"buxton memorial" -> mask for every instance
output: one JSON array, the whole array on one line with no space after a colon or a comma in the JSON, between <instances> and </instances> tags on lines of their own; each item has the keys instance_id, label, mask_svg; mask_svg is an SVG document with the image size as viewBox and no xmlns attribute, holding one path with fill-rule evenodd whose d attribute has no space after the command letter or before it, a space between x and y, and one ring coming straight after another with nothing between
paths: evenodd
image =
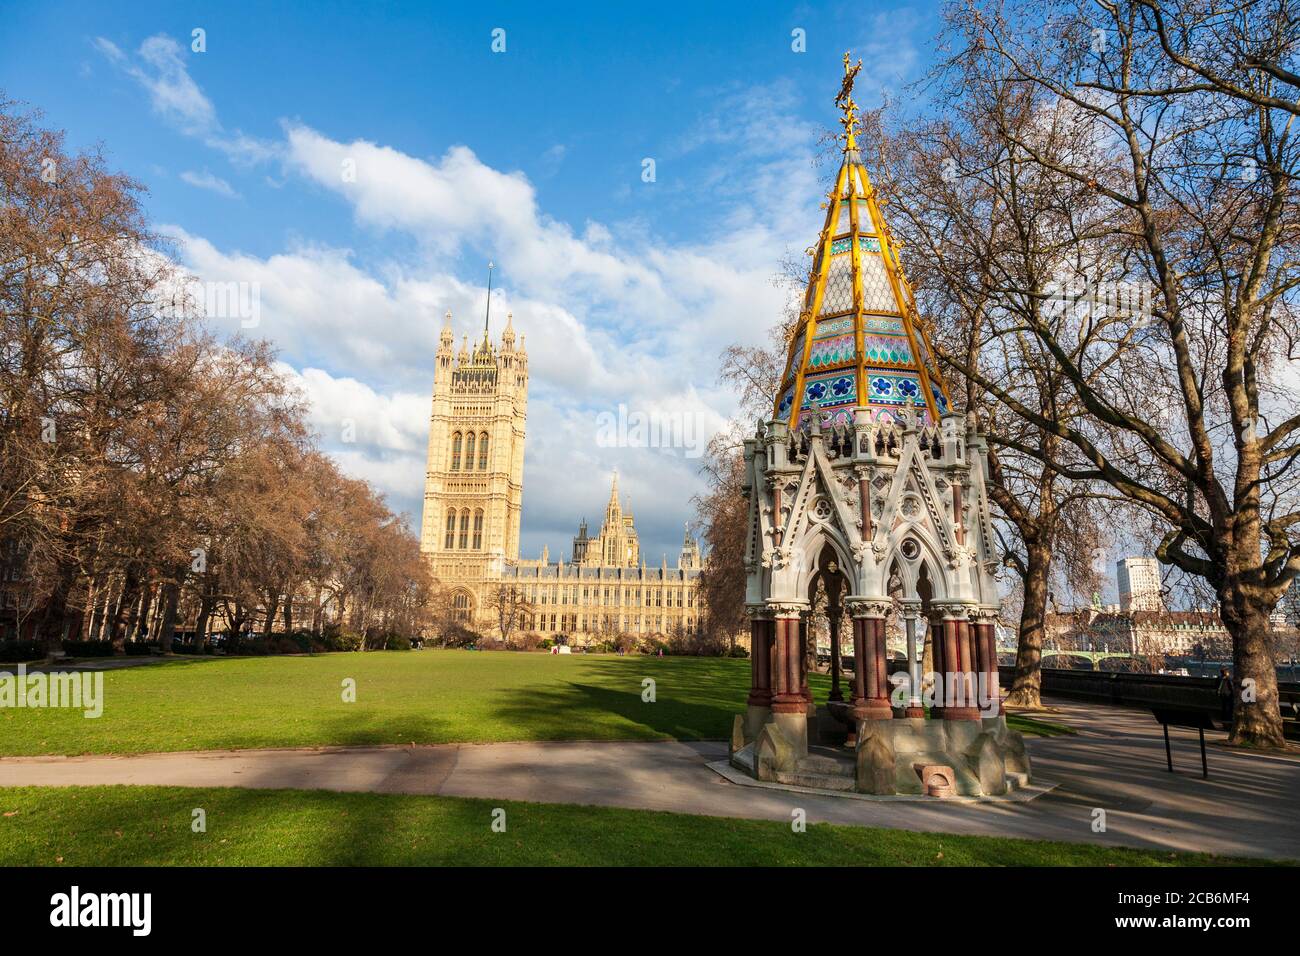
<instances>
[{"instance_id":1,"label":"buxton memorial","mask_svg":"<svg viewBox=\"0 0 1300 956\"><path fill-rule=\"evenodd\" d=\"M1000 603L993 575L997 563L986 491L987 448L973 416L952 408L877 196L859 155L853 82L858 70L845 55L845 79L835 103L843 110L843 159L836 178L771 418L745 443L746 486L749 508L746 602L752 633L751 686L746 710L733 729L731 764L762 781L875 794L998 796L1029 782L1029 767L1021 736L1007 728L999 698L993 623ZM832 635L830 694L825 702L814 701L808 683L813 601L823 591ZM886 654L887 627L902 625L906 632L907 664L891 675ZM853 666L841 681L840 616L851 618Z\"/></svg>"}]
</instances>

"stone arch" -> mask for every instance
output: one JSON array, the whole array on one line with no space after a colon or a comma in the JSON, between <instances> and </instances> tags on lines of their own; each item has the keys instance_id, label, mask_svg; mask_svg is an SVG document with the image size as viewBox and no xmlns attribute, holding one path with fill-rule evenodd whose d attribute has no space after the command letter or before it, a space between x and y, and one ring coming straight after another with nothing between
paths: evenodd
<instances>
[{"instance_id":1,"label":"stone arch","mask_svg":"<svg viewBox=\"0 0 1300 956\"><path fill-rule=\"evenodd\" d=\"M799 595L806 595L813 578L818 572L821 555L828 549L833 552L836 559L843 570L846 583L845 597L859 597L859 576L856 572L857 565L852 556L852 550L847 539L839 528L829 521L823 522L808 522L799 540L791 544L791 568L797 574L792 593Z\"/></svg>"},{"instance_id":2,"label":"stone arch","mask_svg":"<svg viewBox=\"0 0 1300 956\"><path fill-rule=\"evenodd\" d=\"M469 625L474 620L476 608L475 596L471 590L462 587L454 589L451 594L453 617L459 624Z\"/></svg>"},{"instance_id":3,"label":"stone arch","mask_svg":"<svg viewBox=\"0 0 1300 956\"><path fill-rule=\"evenodd\" d=\"M844 564L839 551L827 544L820 553L815 566L807 577L805 596L811 605L813 601L813 593L820 579L822 586L830 590L830 581L833 577L837 582L841 599L853 592L853 566Z\"/></svg>"},{"instance_id":4,"label":"stone arch","mask_svg":"<svg viewBox=\"0 0 1300 956\"><path fill-rule=\"evenodd\" d=\"M888 594L891 569L897 568L906 597L921 600L920 588L922 567L924 568L930 589L930 602L948 600L952 590L946 570L947 564L929 528L921 524L909 522L894 530L887 539L887 558L877 566L877 577L869 583L878 595ZM916 553L910 556L905 551L905 542L916 541Z\"/></svg>"}]
</instances>

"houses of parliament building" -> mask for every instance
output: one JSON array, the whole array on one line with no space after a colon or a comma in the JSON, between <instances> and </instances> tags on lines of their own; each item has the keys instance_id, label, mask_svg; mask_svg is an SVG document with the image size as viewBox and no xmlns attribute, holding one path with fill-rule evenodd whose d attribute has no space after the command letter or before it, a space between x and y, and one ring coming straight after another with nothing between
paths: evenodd
<instances>
[{"instance_id":1,"label":"houses of parliament building","mask_svg":"<svg viewBox=\"0 0 1300 956\"><path fill-rule=\"evenodd\" d=\"M658 566L648 566L642 556L632 513L620 499L616 473L600 530L592 537L584 520L572 542L570 557L552 562L546 547L537 560L519 558L529 357L522 338L517 347L511 315L495 348L485 327L482 339L471 350L466 339L455 353L450 311L445 316L436 355L420 548L439 583L450 588L456 616L474 629L491 636L497 626L490 599L501 586L516 586L532 611L522 628L580 645L621 633L640 635L667 634L680 627L693 631L700 617L698 590L701 559L698 543L686 533L674 568L665 556Z\"/></svg>"}]
</instances>

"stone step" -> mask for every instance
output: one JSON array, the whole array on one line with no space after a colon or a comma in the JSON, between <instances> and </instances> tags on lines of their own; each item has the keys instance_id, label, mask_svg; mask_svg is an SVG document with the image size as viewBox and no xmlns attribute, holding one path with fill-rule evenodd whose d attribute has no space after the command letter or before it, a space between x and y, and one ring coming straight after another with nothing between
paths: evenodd
<instances>
[{"instance_id":1,"label":"stone step","mask_svg":"<svg viewBox=\"0 0 1300 956\"><path fill-rule=\"evenodd\" d=\"M849 758L838 759L833 757L815 754L811 754L799 760L798 765L799 772L830 776L846 777L852 779L856 777L855 763Z\"/></svg>"},{"instance_id":2,"label":"stone step","mask_svg":"<svg viewBox=\"0 0 1300 956\"><path fill-rule=\"evenodd\" d=\"M1029 786L1030 782L1030 775L1027 773L1011 771L1006 771L1005 775L1008 791L1022 790Z\"/></svg>"},{"instance_id":3,"label":"stone step","mask_svg":"<svg viewBox=\"0 0 1300 956\"><path fill-rule=\"evenodd\" d=\"M834 774L822 774L797 771L792 773L780 773L776 775L777 782L787 785L826 790L849 792L855 789L855 778Z\"/></svg>"}]
</instances>

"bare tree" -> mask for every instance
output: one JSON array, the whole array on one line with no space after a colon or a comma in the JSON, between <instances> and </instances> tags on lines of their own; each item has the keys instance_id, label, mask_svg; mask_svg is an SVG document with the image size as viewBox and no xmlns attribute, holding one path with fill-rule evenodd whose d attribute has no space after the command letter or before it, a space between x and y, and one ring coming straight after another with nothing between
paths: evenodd
<instances>
[{"instance_id":1,"label":"bare tree","mask_svg":"<svg viewBox=\"0 0 1300 956\"><path fill-rule=\"evenodd\" d=\"M1107 212L1112 227L1109 241L1128 255L1105 279L1151 289L1149 309L1104 311L1069 324L1017 316L992 334L1031 336L1059 368L1062 389L1085 413L1076 421L1055 418L969 361L961 371L1009 410L1060 442L1072 460L1051 462L1057 473L1073 481L1103 481L1125 499L1157 514L1169 525L1157 553L1161 560L1205 578L1214 587L1225 626L1233 638L1235 671L1245 694L1234 716L1233 742L1280 746L1283 738L1268 614L1300 570L1300 506L1292 464L1300 453L1300 425L1294 383L1286 379L1298 337L1294 292L1300 281L1300 214L1293 189L1300 153L1292 132L1293 114L1270 104L1270 97L1295 95L1270 71L1219 56L1211 21L1192 17L1173 57L1153 4L1145 2L960 6L950 13L950 35L957 49L944 74L970 109L994 102L1007 86L1025 91L1042 109L1059 113L1077 148L1055 155L1010 123L996 129L1003 142L1026 157L1030 168L1091 192ZM1278 0L1234 8L1235 30L1276 64L1291 62L1300 46L1300 22ZM1199 71L1180 61L1203 55Z\"/></svg>"},{"instance_id":2,"label":"bare tree","mask_svg":"<svg viewBox=\"0 0 1300 956\"><path fill-rule=\"evenodd\" d=\"M527 599L523 588L515 585L502 583L491 589L488 596L487 605L493 617L504 648L509 649L511 635L533 614L533 607Z\"/></svg>"},{"instance_id":3,"label":"bare tree","mask_svg":"<svg viewBox=\"0 0 1300 956\"><path fill-rule=\"evenodd\" d=\"M877 144L877 184L890 199L891 224L908 253L908 268L939 364L964 394L962 404L968 412L977 413L989 439L989 487L1005 564L1018 576L1021 596L1016 663L1007 703L1039 707L1044 620L1055 583L1086 596L1097 584L1096 562L1104 543L1105 496L1095 483L1067 479L1056 466L1070 463L1070 451L1056 433L1014 414L963 370L971 366L1053 422L1078 421L1084 413L1052 355L1024 330L1035 323L1074 323L1076 309L1097 311L1096 277L1107 275L1125 254L1103 241L1111 232L1105 209L1092 192L1061 176L1041 173L1025 153L1009 145L1002 131L1011 127L1046 154L1057 155L1079 148L1056 117L1022 90L1008 84L977 104L955 96L949 116L920 121L890 135L878 113L865 117L868 141ZM1076 359L1088 340L1073 342Z\"/></svg>"}]
</instances>

